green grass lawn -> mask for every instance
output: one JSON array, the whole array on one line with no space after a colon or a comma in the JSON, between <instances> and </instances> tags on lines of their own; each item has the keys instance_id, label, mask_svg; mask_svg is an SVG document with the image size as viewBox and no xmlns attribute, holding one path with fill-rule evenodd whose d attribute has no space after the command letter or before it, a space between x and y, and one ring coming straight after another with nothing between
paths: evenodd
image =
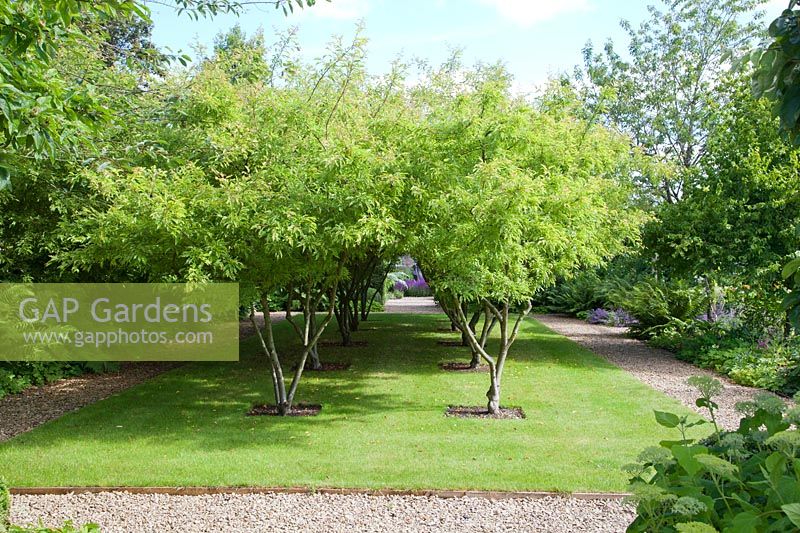
<instances>
[{"instance_id":1,"label":"green grass lawn","mask_svg":"<svg viewBox=\"0 0 800 533\"><path fill-rule=\"evenodd\" d=\"M320 416L284 418L244 416L252 404L271 401L269 371L252 338L242 343L239 363L196 363L184 366L118 395L72 413L0 445L0 473L14 486L114 485L143 486L275 486L590 491L624 491L626 477L619 467L633 460L642 448L676 434L655 425L652 409L686 413L686 409L570 341L529 319L512 349L504 377L503 404L523 407L528 417L523 420L456 419L443 416L448 404L483 405L489 378L484 374L445 373L436 366L440 361L469 359L468 349L438 346L437 339L455 338L455 334L435 331L447 324L442 316L375 314L354 339L368 341L368 347L320 349L323 360L352 362L349 371L304 374L297 400L324 404ZM279 347L293 343L293 334L285 322L276 326ZM335 325L326 332L326 338L335 339Z\"/></svg>"}]
</instances>

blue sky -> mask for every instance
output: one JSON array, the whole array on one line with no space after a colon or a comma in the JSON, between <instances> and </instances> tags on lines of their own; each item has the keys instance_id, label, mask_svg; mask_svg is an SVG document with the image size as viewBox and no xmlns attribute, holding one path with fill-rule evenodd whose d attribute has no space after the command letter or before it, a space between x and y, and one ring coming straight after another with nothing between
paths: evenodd
<instances>
[{"instance_id":1,"label":"blue sky","mask_svg":"<svg viewBox=\"0 0 800 533\"><path fill-rule=\"evenodd\" d=\"M248 34L262 27L269 43L272 32L297 25L304 56L310 59L321 55L332 35L352 36L358 20L364 20L369 41L369 70L377 74L385 72L392 59L401 54L407 58L420 57L436 62L446 59L452 47L463 48L466 62L503 60L515 78L517 91L529 92L553 74L568 71L581 62L581 50L588 40L600 45L609 37L624 45L625 39L618 21L623 18L638 23L646 17L646 4L661 1L615 0L333 0L329 3L319 0L318 6L287 16L269 6L252 6L240 17L230 16L194 21L185 16L178 16L168 8L153 5L154 37L156 44L191 53L192 43L199 42L209 47L217 33L239 23ZM775 15L789 3L785 0L772 0L765 5L769 15Z\"/></svg>"}]
</instances>

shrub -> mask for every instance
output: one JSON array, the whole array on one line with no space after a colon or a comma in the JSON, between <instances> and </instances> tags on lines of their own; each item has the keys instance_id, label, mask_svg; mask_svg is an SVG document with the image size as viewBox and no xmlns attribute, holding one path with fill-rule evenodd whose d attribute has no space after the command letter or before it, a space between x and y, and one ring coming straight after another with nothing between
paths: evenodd
<instances>
[{"instance_id":1,"label":"shrub","mask_svg":"<svg viewBox=\"0 0 800 533\"><path fill-rule=\"evenodd\" d=\"M0 362L0 398L10 394L17 394L31 386L37 386L68 377L76 376L88 372L100 373L118 370L120 364L112 362L93 362Z\"/></svg>"},{"instance_id":2,"label":"shrub","mask_svg":"<svg viewBox=\"0 0 800 533\"><path fill-rule=\"evenodd\" d=\"M571 279L565 280L547 291L543 298L544 303L550 312L563 313L575 315L581 312L603 307L606 303L602 279L595 272L586 272L577 275Z\"/></svg>"},{"instance_id":3,"label":"shrub","mask_svg":"<svg viewBox=\"0 0 800 533\"><path fill-rule=\"evenodd\" d=\"M630 286L620 286L609 292L609 299L615 305L628 311L637 321L630 327L634 334L643 338L652 338L667 330L680 331L688 327L693 320L704 312L706 306L707 298L702 288L680 281L670 283L652 278Z\"/></svg>"},{"instance_id":4,"label":"shrub","mask_svg":"<svg viewBox=\"0 0 800 533\"><path fill-rule=\"evenodd\" d=\"M709 368L729 376L739 384L763 388L791 396L800 389L800 341L795 337L770 341L766 339L759 339L745 328L736 328L728 331L724 326L713 324L696 324L674 339L673 346L664 346L676 350L679 358L705 368ZM650 340L651 344L666 344L664 333Z\"/></svg>"},{"instance_id":5,"label":"shrub","mask_svg":"<svg viewBox=\"0 0 800 533\"><path fill-rule=\"evenodd\" d=\"M0 367L0 398L9 394L16 394L31 386L44 384L53 381L82 373L84 370L80 364L55 362L1 362Z\"/></svg>"},{"instance_id":6,"label":"shrub","mask_svg":"<svg viewBox=\"0 0 800 533\"><path fill-rule=\"evenodd\" d=\"M737 410L744 415L737 431L723 431L716 428L712 435L700 441L687 438L687 428L705 423L702 419L695 422L671 413L656 412L656 421L663 426L680 430L680 440L662 441L658 447L647 448L639 455L637 463L625 468L632 474L630 489L637 507L637 516L627 531L635 532L716 531L790 531L800 529L800 485L796 466L800 457L800 432L791 426L800 422L800 408L796 407L787 412L784 402L770 394L761 394L752 401L737 403ZM712 398L723 388L718 380L705 377L693 377L689 382L701 391L696 405L706 408L714 422L717 405Z\"/></svg>"}]
</instances>

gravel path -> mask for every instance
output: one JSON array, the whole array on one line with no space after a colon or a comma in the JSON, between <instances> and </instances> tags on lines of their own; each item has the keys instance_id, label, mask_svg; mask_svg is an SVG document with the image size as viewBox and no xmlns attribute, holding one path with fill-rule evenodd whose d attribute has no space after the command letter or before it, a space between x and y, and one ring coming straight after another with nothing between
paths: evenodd
<instances>
[{"instance_id":1,"label":"gravel path","mask_svg":"<svg viewBox=\"0 0 800 533\"><path fill-rule=\"evenodd\" d=\"M537 315L533 317L552 330L580 344L632 374L641 381L675 399L704 416L708 413L694 404L698 393L685 382L693 375L705 375L717 378L723 383L724 391L715 401L719 404L718 421L726 429L737 429L740 417L733 407L738 402L752 399L754 395L766 391L736 384L727 378L709 370L702 369L677 359L668 351L647 346L644 342L627 337L625 328L618 328L589 324L582 320L560 315Z\"/></svg>"},{"instance_id":2,"label":"gravel path","mask_svg":"<svg viewBox=\"0 0 800 533\"><path fill-rule=\"evenodd\" d=\"M4 441L72 411L106 398L152 378L179 365L181 363L149 362L122 363L118 372L98 374L88 374L64 379L41 386L31 387L19 394L10 395L0 399L0 442Z\"/></svg>"},{"instance_id":3,"label":"gravel path","mask_svg":"<svg viewBox=\"0 0 800 533\"><path fill-rule=\"evenodd\" d=\"M252 323L249 318L240 321L239 328L239 339L242 340L250 336L256 334ZM286 319L285 312L282 311L278 312L270 312L271 321L273 324ZM265 324L264 316L263 312L256 312L254 316L255 319L260 328L264 328Z\"/></svg>"},{"instance_id":4,"label":"gravel path","mask_svg":"<svg viewBox=\"0 0 800 533\"><path fill-rule=\"evenodd\" d=\"M197 496L140 495L107 492L92 494L13 496L11 523L24 524L42 519L45 525L57 525L70 518L76 523L97 522L104 533L125 532L146 532L217 533L250 531L355 532L543 532L554 533L601 532L623 532L634 516L633 511L618 501L557 498L491 500L473 497L445 499L436 497L310 494L221 494Z\"/></svg>"},{"instance_id":5,"label":"gravel path","mask_svg":"<svg viewBox=\"0 0 800 533\"><path fill-rule=\"evenodd\" d=\"M391 299L386 302L385 307L385 312L390 313L430 314L436 314L443 313L442 309L435 302L433 297L406 297L399 299Z\"/></svg>"}]
</instances>

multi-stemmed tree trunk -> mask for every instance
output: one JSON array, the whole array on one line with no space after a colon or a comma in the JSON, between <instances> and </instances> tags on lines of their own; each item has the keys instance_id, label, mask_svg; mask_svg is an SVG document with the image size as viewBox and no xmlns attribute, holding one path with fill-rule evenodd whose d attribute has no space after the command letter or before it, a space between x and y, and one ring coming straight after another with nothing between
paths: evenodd
<instances>
[{"instance_id":1,"label":"multi-stemmed tree trunk","mask_svg":"<svg viewBox=\"0 0 800 533\"><path fill-rule=\"evenodd\" d=\"M383 289L392 267L392 261L384 261L384 266L379 271L380 261L377 261L372 271L363 284L360 290L360 316L362 321L368 320L370 314L374 303L377 296L383 293ZM370 297L369 293L370 287L375 289Z\"/></svg>"},{"instance_id":2,"label":"multi-stemmed tree trunk","mask_svg":"<svg viewBox=\"0 0 800 533\"><path fill-rule=\"evenodd\" d=\"M519 312L510 332L509 331L510 322L509 315L511 306L508 301L495 305L485 298L481 302L484 312L484 324L479 338L469 327L470 322L457 300L449 307L455 311L455 321L462 331L466 332L472 349L489 365L490 381L490 387L486 395L488 400L487 409L490 414L498 414L500 410L500 405L502 378L504 368L510 347L516 339L523 320L529 313L532 307L530 301ZM497 355L493 357L485 349L486 339L495 319L500 328L500 345Z\"/></svg>"},{"instance_id":3,"label":"multi-stemmed tree trunk","mask_svg":"<svg viewBox=\"0 0 800 533\"><path fill-rule=\"evenodd\" d=\"M471 350L471 358L469 368L474 369L479 366L481 357L480 352L473 347L470 341L468 330L474 336L478 337L480 347L484 349L491 333L497 322L497 318L493 316L489 317L486 313L482 306L474 312L464 328L461 324L457 313L452 310L445 302L446 298L439 303L450 319L452 331L461 331L461 342L462 346L468 346ZM462 302L459 306L464 317L468 312L469 306L467 302ZM477 326L480 321L481 315L485 318L482 330L479 338L476 330Z\"/></svg>"},{"instance_id":4,"label":"multi-stemmed tree trunk","mask_svg":"<svg viewBox=\"0 0 800 533\"><path fill-rule=\"evenodd\" d=\"M309 320L309 316L304 309L306 320L302 329L292 321L301 337L303 344L300 360L295 368L291 383L287 390L281 360L275 345L270 310L271 310L270 299L267 293L261 293L260 301L264 316L264 326L263 333L255 317L255 304L251 305L250 319L255 329L262 348L270 363L275 405L280 416L286 416L291 410L297 390L307 359L315 349L322 333L333 317L333 307L335 303L335 295L336 287L335 284L329 293L328 309L324 318L312 331L312 324L317 322ZM315 301L314 310L319 303L325 293L320 291L320 295ZM308 292L306 296L307 302L311 299ZM312 309L309 305L306 309Z\"/></svg>"},{"instance_id":5,"label":"multi-stemmed tree trunk","mask_svg":"<svg viewBox=\"0 0 800 533\"><path fill-rule=\"evenodd\" d=\"M367 293L375 270L380 261L378 256L370 255L363 259L352 263L350 267L350 277L347 282L339 287L336 307L334 311L342 341L342 346L349 346L352 341L352 332L357 331L361 320L368 317L369 312L364 310L367 305Z\"/></svg>"},{"instance_id":6,"label":"multi-stemmed tree trunk","mask_svg":"<svg viewBox=\"0 0 800 533\"><path fill-rule=\"evenodd\" d=\"M325 291L321 289L315 291L313 282L306 286L304 293L300 295L301 307L304 321L302 327L296 322L291 312L291 306L293 299L293 290L290 286L285 312L286 320L290 323L300 339L304 350L308 347L308 360L303 361L311 370L320 370L322 366L318 352L318 345L316 341L310 344L312 339L328 325L324 320L322 325L318 325L316 313L325 295ZM329 304L329 315L333 314L336 306L335 291Z\"/></svg>"}]
</instances>

